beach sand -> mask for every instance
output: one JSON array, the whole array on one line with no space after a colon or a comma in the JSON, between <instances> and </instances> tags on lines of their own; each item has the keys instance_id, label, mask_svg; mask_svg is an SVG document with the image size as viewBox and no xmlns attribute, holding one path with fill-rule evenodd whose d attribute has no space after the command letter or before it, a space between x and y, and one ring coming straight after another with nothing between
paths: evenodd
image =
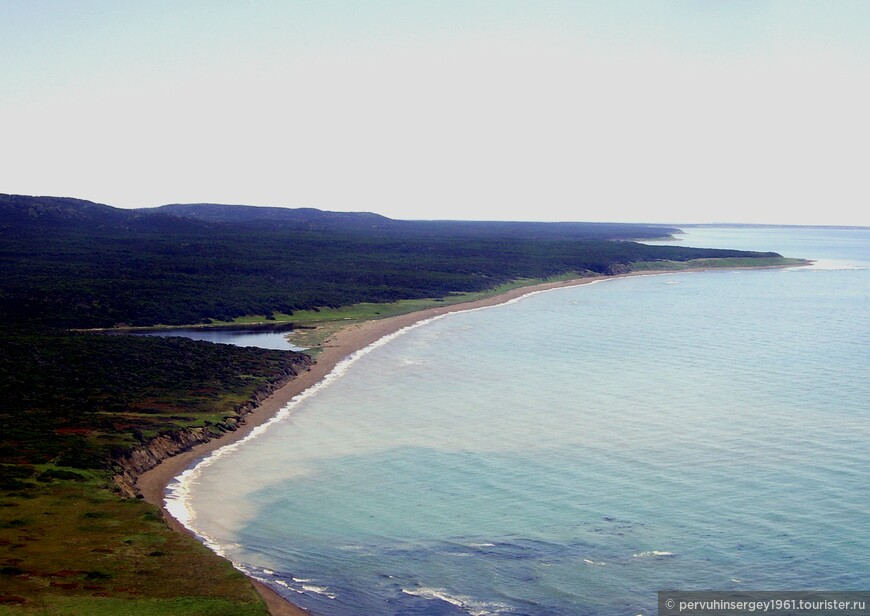
<instances>
[{"instance_id":1,"label":"beach sand","mask_svg":"<svg viewBox=\"0 0 870 616\"><path fill-rule=\"evenodd\" d=\"M244 422L237 430L222 437L197 446L189 451L165 460L155 468L138 477L137 485L146 501L160 507L167 521L173 530L186 533L190 532L165 509L164 499L167 486L177 476L213 451L245 437L253 429L269 420L294 397L320 381L345 357L373 343L383 337L425 319L448 313L500 304L533 292L590 283L601 278L581 278L572 280L546 283L513 289L496 296L468 302L436 307L403 315L351 324L337 332L323 344L322 351L311 369L299 375L262 402L260 406L246 416ZM309 613L292 604L266 585L256 580L251 581L266 602L273 616L301 616Z\"/></svg>"}]
</instances>

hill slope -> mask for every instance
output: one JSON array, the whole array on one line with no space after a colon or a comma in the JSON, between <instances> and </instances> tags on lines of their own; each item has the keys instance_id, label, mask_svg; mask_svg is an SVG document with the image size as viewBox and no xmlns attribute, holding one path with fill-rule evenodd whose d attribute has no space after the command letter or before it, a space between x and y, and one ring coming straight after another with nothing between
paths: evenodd
<instances>
[{"instance_id":1,"label":"hill slope","mask_svg":"<svg viewBox=\"0 0 870 616\"><path fill-rule=\"evenodd\" d=\"M320 229L335 228L360 228L384 226L394 221L380 215L366 212L354 213L325 211L313 208L290 208L259 206L212 204L172 204L151 208L135 210L143 214L171 215L180 218L216 223L267 225L282 225L298 228Z\"/></svg>"},{"instance_id":2,"label":"hill slope","mask_svg":"<svg viewBox=\"0 0 870 616\"><path fill-rule=\"evenodd\" d=\"M17 195L0 194L0 237L7 234L73 232L86 232L92 234L99 232L150 232L161 233L183 230L194 232L208 227L203 222L161 214L150 216L137 211L121 209L80 199L57 197L32 197Z\"/></svg>"},{"instance_id":3,"label":"hill slope","mask_svg":"<svg viewBox=\"0 0 870 616\"><path fill-rule=\"evenodd\" d=\"M566 222L560 223L498 221L396 220L368 212L332 212L309 208L286 208L242 205L200 204L172 204L136 211L145 214L167 214L187 219L213 223L227 223L257 227L317 230L357 230L375 234L398 235L409 237L431 237L448 235L458 237L543 238L601 239L621 240L659 238L678 232L676 228L656 225L617 223Z\"/></svg>"}]
</instances>

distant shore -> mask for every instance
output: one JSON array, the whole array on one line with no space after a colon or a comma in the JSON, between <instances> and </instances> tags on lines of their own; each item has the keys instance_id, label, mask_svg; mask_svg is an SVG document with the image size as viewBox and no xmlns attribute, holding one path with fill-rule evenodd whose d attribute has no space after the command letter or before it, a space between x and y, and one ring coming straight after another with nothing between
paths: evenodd
<instances>
[{"instance_id":1,"label":"distant shore","mask_svg":"<svg viewBox=\"0 0 870 616\"><path fill-rule=\"evenodd\" d=\"M165 509L164 500L167 487L176 477L215 450L244 438L256 427L266 422L298 395L319 382L330 373L342 359L384 337L421 321L445 314L498 305L529 294L553 289L578 286L606 280L633 276L675 274L698 270L667 270L640 272L610 276L586 277L519 287L494 296L462 303L435 307L402 315L353 323L335 333L323 343L321 352L309 370L300 374L266 399L252 412L246 415L243 423L237 430L217 439L198 445L191 450L167 459L138 478L137 485L146 501L159 507L170 526L177 532L191 533ZM294 605L264 583L252 579L253 584L266 602L273 616L303 616L309 613Z\"/></svg>"}]
</instances>

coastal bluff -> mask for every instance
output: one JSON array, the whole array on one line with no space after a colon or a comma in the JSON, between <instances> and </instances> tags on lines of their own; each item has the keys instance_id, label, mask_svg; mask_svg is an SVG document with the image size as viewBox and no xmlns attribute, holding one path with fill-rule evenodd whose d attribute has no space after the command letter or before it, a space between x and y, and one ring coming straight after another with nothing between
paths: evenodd
<instances>
[{"instance_id":1,"label":"coastal bluff","mask_svg":"<svg viewBox=\"0 0 870 616\"><path fill-rule=\"evenodd\" d=\"M264 384L255 391L249 399L236 408L235 415L226 417L222 422L164 432L148 440L143 444L129 449L115 458L112 463L115 470L113 481L120 493L129 498L142 498L142 494L138 486L138 478L144 473L153 469L167 459L192 450L195 446L209 442L237 430L246 423L246 417L257 409L265 399L294 379L302 372L310 370L313 360L307 355L300 355L298 359L271 382Z\"/></svg>"}]
</instances>

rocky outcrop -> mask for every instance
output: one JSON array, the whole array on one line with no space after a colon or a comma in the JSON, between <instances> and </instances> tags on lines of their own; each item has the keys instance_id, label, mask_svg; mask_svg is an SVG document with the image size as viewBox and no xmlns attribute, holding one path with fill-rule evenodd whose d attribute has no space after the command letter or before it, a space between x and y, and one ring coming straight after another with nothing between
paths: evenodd
<instances>
[{"instance_id":1,"label":"rocky outcrop","mask_svg":"<svg viewBox=\"0 0 870 616\"><path fill-rule=\"evenodd\" d=\"M245 423L245 416L258 407L268 396L294 378L301 371L308 370L313 360L306 355L301 355L297 361L269 383L257 389L250 399L235 409L235 415L225 418L222 422L179 430L167 431L120 455L113 460L113 466L115 470L114 482L119 492L129 497L142 498L136 483L139 476L155 467L166 459L190 450L197 445L211 441L237 429Z\"/></svg>"}]
</instances>

